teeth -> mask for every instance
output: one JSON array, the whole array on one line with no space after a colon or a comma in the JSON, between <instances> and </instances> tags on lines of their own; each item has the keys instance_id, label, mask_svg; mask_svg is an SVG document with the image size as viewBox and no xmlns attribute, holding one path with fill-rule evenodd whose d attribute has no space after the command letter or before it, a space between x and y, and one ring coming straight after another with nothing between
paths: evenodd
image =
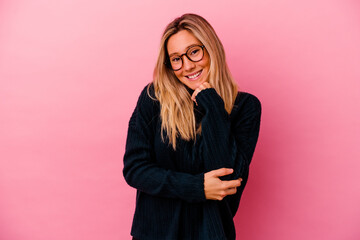
<instances>
[{"instance_id":1,"label":"teeth","mask_svg":"<svg viewBox=\"0 0 360 240\"><path fill-rule=\"evenodd\" d=\"M199 76L201 72L200 70L199 72L193 75L189 76L186 76L190 79L193 79Z\"/></svg>"}]
</instances>

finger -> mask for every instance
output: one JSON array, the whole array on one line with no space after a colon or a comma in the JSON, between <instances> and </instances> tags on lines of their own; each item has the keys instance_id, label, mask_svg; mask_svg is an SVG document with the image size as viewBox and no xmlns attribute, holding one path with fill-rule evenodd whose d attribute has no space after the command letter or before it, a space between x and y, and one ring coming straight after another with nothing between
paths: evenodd
<instances>
[{"instance_id":1,"label":"finger","mask_svg":"<svg viewBox=\"0 0 360 240\"><path fill-rule=\"evenodd\" d=\"M214 176L219 177L231 174L232 172L233 174L233 169L227 168L222 168L220 169L214 170L212 171L213 175Z\"/></svg>"},{"instance_id":2,"label":"finger","mask_svg":"<svg viewBox=\"0 0 360 240\"><path fill-rule=\"evenodd\" d=\"M241 185L241 181L237 180L231 180L229 181L222 181L224 185L224 187L228 189L231 188L235 188L240 186Z\"/></svg>"},{"instance_id":3,"label":"finger","mask_svg":"<svg viewBox=\"0 0 360 240\"><path fill-rule=\"evenodd\" d=\"M195 91L194 91L191 97L191 100L194 101L195 101Z\"/></svg>"},{"instance_id":4,"label":"finger","mask_svg":"<svg viewBox=\"0 0 360 240\"><path fill-rule=\"evenodd\" d=\"M207 82L202 83L199 87L202 91L203 90L208 88L212 88L212 86Z\"/></svg>"},{"instance_id":5,"label":"finger","mask_svg":"<svg viewBox=\"0 0 360 240\"><path fill-rule=\"evenodd\" d=\"M237 188L235 187L236 188L231 188L226 191L226 195L232 195L236 193L237 192Z\"/></svg>"},{"instance_id":6,"label":"finger","mask_svg":"<svg viewBox=\"0 0 360 240\"><path fill-rule=\"evenodd\" d=\"M197 88L197 90L196 88L192 95L191 99L194 101L196 101L196 96L201 90Z\"/></svg>"},{"instance_id":7,"label":"finger","mask_svg":"<svg viewBox=\"0 0 360 240\"><path fill-rule=\"evenodd\" d=\"M211 83L205 82L202 84L207 88L211 88L213 87L209 84Z\"/></svg>"},{"instance_id":8,"label":"finger","mask_svg":"<svg viewBox=\"0 0 360 240\"><path fill-rule=\"evenodd\" d=\"M202 84L198 87L198 89L203 90L207 88L205 84L204 83Z\"/></svg>"}]
</instances>

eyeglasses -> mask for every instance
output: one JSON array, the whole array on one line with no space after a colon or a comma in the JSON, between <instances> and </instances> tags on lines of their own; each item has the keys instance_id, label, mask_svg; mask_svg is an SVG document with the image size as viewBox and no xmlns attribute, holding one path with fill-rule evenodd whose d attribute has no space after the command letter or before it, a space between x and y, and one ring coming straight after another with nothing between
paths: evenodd
<instances>
[{"instance_id":1,"label":"eyeglasses","mask_svg":"<svg viewBox=\"0 0 360 240\"><path fill-rule=\"evenodd\" d=\"M170 68L175 71L177 71L181 69L183 65L183 56L185 55L189 60L193 62L197 62L201 61L204 55L204 50L202 49L206 46L202 45L203 46L197 45L193 45L195 46L191 46L184 54L180 55L173 55L167 59L167 62L165 62L165 66L166 65Z\"/></svg>"}]
</instances>

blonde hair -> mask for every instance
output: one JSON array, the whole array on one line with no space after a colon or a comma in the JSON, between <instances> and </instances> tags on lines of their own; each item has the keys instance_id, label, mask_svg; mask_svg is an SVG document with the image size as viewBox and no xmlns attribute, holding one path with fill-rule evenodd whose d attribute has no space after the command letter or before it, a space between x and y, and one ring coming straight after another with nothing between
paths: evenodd
<instances>
[{"instance_id":1,"label":"blonde hair","mask_svg":"<svg viewBox=\"0 0 360 240\"><path fill-rule=\"evenodd\" d=\"M180 137L185 140L196 140L196 133L201 133L201 125L197 127L194 112L194 104L188 91L184 84L179 81L172 70L165 65L168 60L167 43L169 38L173 35L182 30L190 31L204 46L209 55L210 63L208 81L224 101L226 111L230 114L238 91L237 85L233 79L226 63L224 50L223 46L211 25L201 16L194 14L185 14L180 17L172 21L165 29L161 41L157 62L154 71L153 85L156 99L160 102L161 110L160 109L162 141L165 133L174 150L176 149L176 138Z\"/></svg>"}]
</instances>

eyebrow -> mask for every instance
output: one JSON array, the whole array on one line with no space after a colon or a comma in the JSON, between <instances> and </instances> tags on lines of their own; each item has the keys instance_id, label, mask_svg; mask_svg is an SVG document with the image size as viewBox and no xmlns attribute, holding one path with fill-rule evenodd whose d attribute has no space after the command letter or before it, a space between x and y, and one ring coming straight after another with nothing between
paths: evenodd
<instances>
[{"instance_id":1,"label":"eyebrow","mask_svg":"<svg viewBox=\"0 0 360 240\"><path fill-rule=\"evenodd\" d=\"M192 44L188 46L184 49L186 49L185 54L188 50L188 49L194 46L198 45L200 44ZM175 52L170 54L169 53L169 57L173 56L174 55L181 55L177 52Z\"/></svg>"}]
</instances>

